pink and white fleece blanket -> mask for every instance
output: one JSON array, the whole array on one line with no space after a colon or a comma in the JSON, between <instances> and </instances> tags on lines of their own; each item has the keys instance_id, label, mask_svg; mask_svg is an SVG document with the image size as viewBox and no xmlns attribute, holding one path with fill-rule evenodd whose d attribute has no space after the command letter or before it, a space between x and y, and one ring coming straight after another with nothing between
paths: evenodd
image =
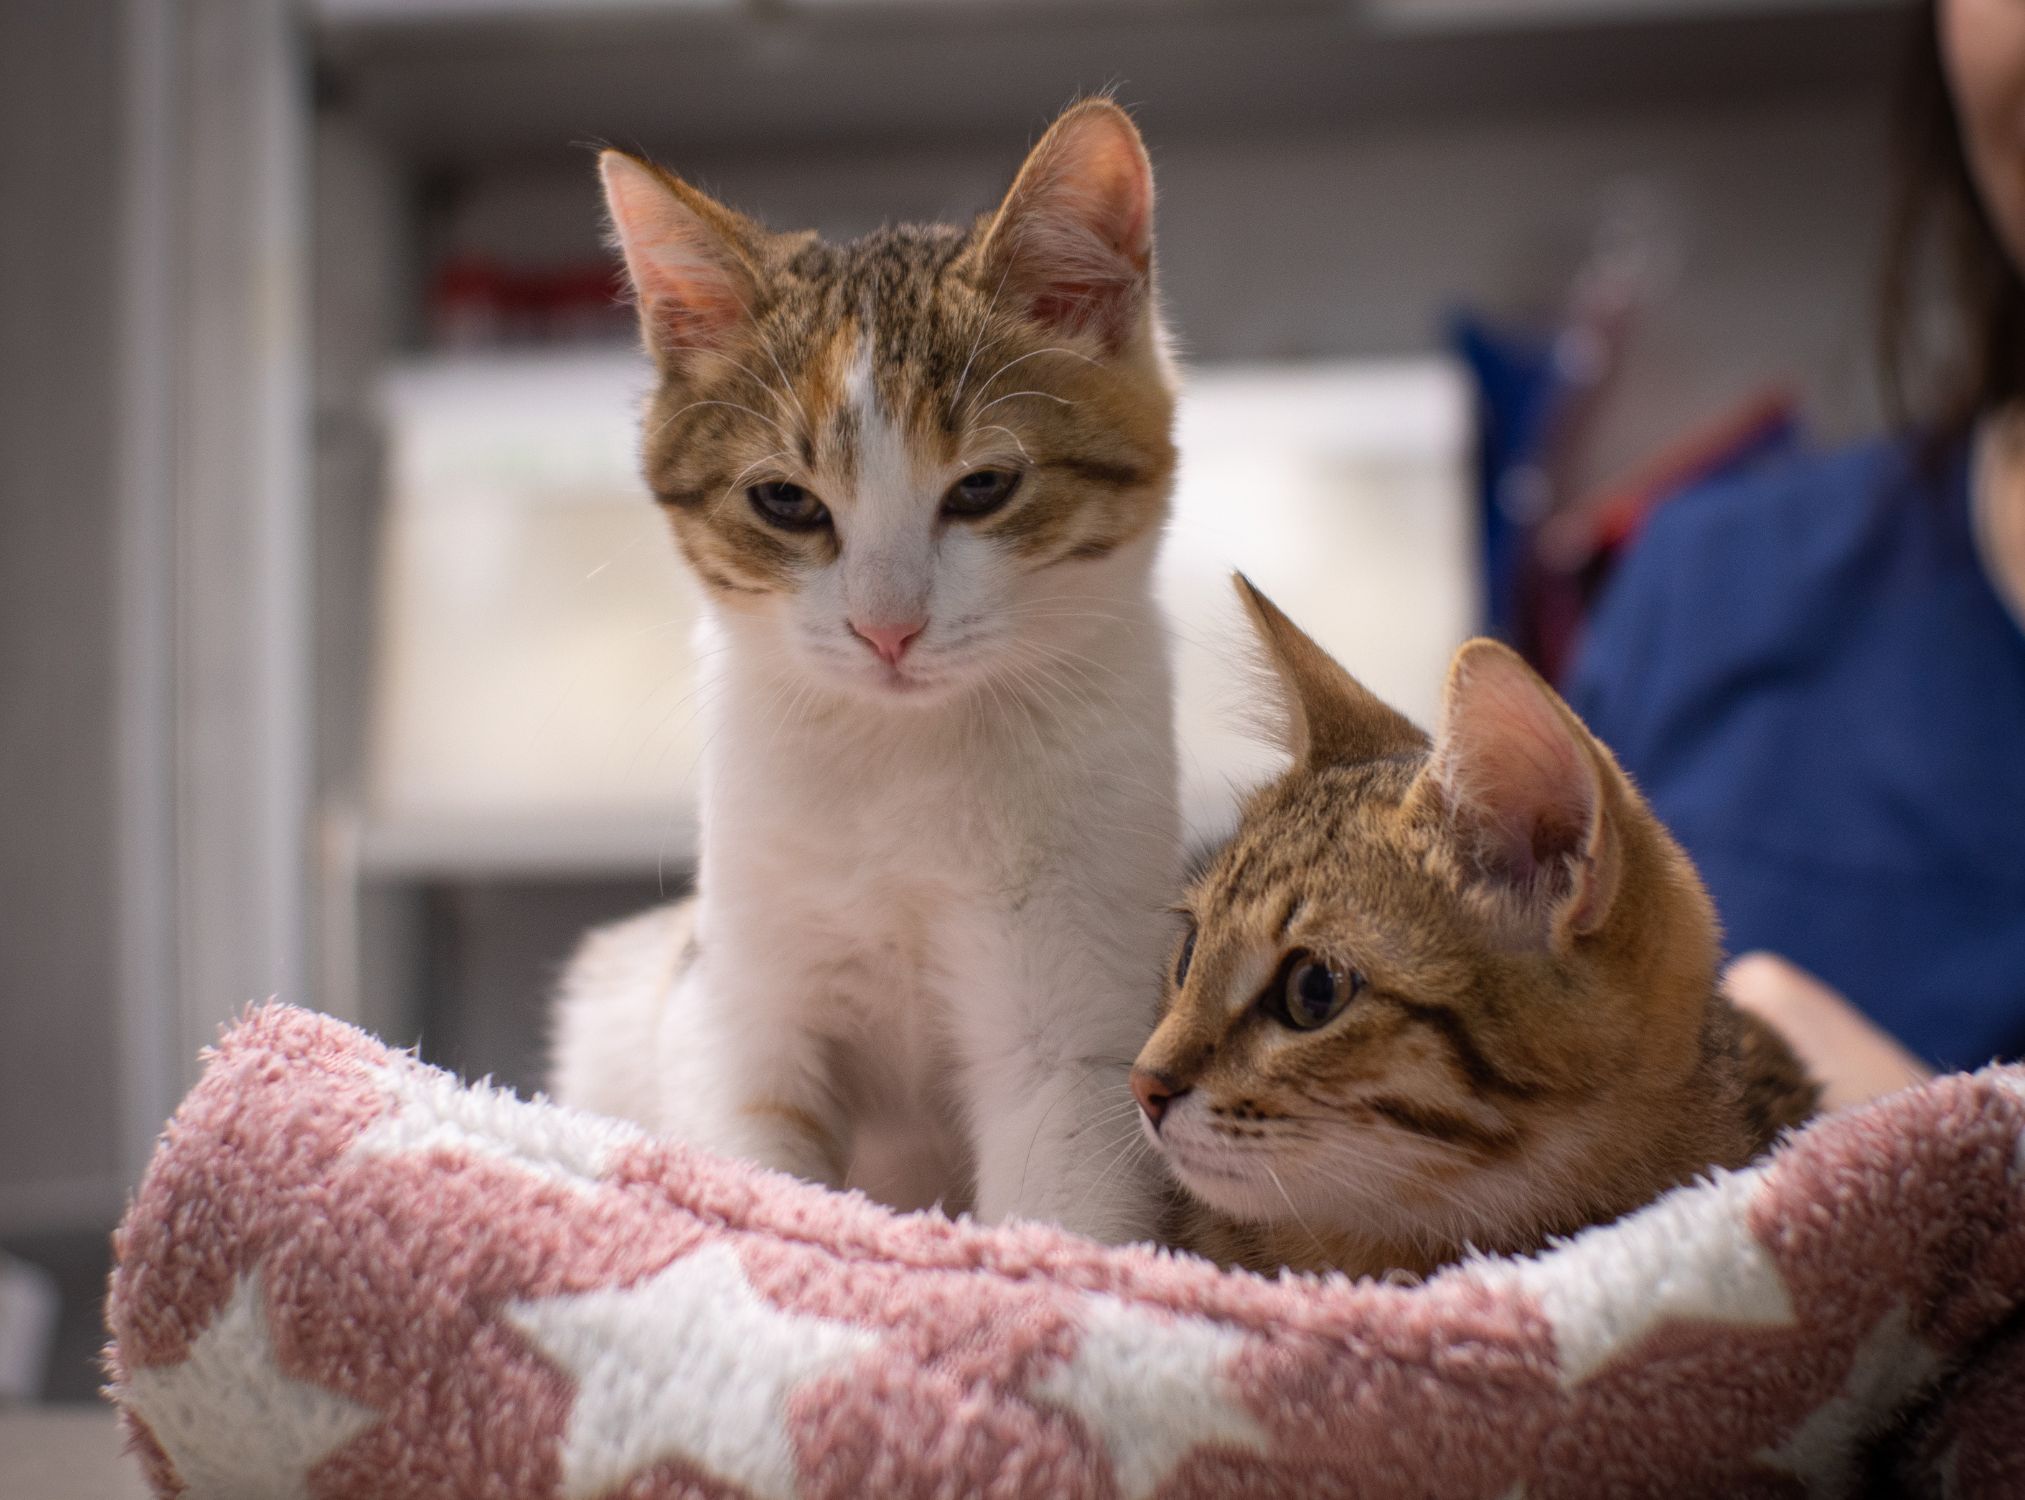
<instances>
[{"instance_id":1,"label":"pink and white fleece blanket","mask_svg":"<svg viewBox=\"0 0 2025 1500\"><path fill-rule=\"evenodd\" d=\"M1757 1169L1719 1175L1533 1259L1472 1261L1418 1286L1235 1274L1152 1249L1109 1250L1041 1226L991 1229L876 1206L449 1077L326 1017L270 1005L232 1029L172 1123L120 1229L109 1303L111 1387L156 1493L197 1497L1017 1497L1549 1497L1902 1493L2025 1495L2025 1069L1950 1077L1800 1132Z\"/></svg>"}]
</instances>

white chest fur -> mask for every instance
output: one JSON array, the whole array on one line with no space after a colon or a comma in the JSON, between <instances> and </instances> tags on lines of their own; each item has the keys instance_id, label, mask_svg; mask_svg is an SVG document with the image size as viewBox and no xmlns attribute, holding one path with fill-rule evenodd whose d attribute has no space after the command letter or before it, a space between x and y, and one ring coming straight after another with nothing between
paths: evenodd
<instances>
[{"instance_id":1,"label":"white chest fur","mask_svg":"<svg viewBox=\"0 0 2025 1500\"><path fill-rule=\"evenodd\" d=\"M973 1204L985 1218L1046 1217L1115 1241L1150 1234L1155 1194L1140 1164L1125 1075L1153 1023L1179 861L1170 690L1162 624L1143 584L1154 546L1149 538L1140 556L1107 561L1126 588L1107 606L1116 623L1079 649L1078 668L923 708L830 698L812 705L733 637L708 648L718 671L704 780L702 852L692 931L635 923L588 949L566 982L559 1032L558 1094L705 1145L835 1184L852 1164L881 1196Z\"/></svg>"}]
</instances>

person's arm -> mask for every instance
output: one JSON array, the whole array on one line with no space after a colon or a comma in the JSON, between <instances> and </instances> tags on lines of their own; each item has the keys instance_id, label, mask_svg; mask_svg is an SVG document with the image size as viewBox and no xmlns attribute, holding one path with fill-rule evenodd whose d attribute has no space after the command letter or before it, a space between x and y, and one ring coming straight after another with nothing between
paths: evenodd
<instances>
[{"instance_id":1,"label":"person's arm","mask_svg":"<svg viewBox=\"0 0 2025 1500\"><path fill-rule=\"evenodd\" d=\"M1753 1012L1782 1034L1823 1089L1822 1107L1825 1112L1860 1103L1932 1077L1933 1071L1855 1008L1846 998L1807 972L1775 954L1757 952L1738 957L1723 976L1726 992L1740 1008Z\"/></svg>"}]
</instances>

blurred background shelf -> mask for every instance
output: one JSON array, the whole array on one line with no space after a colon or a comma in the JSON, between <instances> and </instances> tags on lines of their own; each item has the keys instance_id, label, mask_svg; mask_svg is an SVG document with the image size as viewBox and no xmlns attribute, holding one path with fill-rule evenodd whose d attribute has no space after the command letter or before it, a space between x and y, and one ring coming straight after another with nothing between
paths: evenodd
<instances>
[{"instance_id":1,"label":"blurred background shelf","mask_svg":"<svg viewBox=\"0 0 2025 1500\"><path fill-rule=\"evenodd\" d=\"M1224 131L1377 129L1448 124L1510 112L1552 117L1579 111L1735 104L1871 91L1887 74L1900 8L1893 0L1383 0L1365 5L1316 0L1160 4L1153 0L840 0L826 4L381 4L368 0L325 0L318 8L323 88L389 141L433 168L459 168L588 140L679 145L687 152L760 151L812 144L990 143L1001 155L1076 92L1115 87L1140 115L1157 150L1183 137Z\"/></svg>"},{"instance_id":2,"label":"blurred background shelf","mask_svg":"<svg viewBox=\"0 0 2025 1500\"><path fill-rule=\"evenodd\" d=\"M365 879L417 881L506 878L567 879L581 876L668 879L679 885L692 865L697 844L694 812L679 805L642 805L637 808L596 813L443 816L409 815L359 821L348 810L329 813L330 837L355 840L357 871Z\"/></svg>"},{"instance_id":3,"label":"blurred background shelf","mask_svg":"<svg viewBox=\"0 0 2025 1500\"><path fill-rule=\"evenodd\" d=\"M580 348L416 355L394 364L383 383L385 505L373 578L374 628L363 730L359 867L499 870L518 853L527 871L585 867L603 852L607 873L687 864L707 715L692 646L701 602L635 469L636 418L652 370L635 350ZM1243 628L1227 579L1242 567L1379 691L1425 720L1449 653L1481 616L1472 476L1473 424L1468 378L1453 360L1424 357L1197 367L1187 376L1176 423L1181 462L1159 581L1173 621L1189 823L1202 836L1226 825L1236 787L1261 775L1272 762L1236 725L1251 684Z\"/></svg>"}]
</instances>

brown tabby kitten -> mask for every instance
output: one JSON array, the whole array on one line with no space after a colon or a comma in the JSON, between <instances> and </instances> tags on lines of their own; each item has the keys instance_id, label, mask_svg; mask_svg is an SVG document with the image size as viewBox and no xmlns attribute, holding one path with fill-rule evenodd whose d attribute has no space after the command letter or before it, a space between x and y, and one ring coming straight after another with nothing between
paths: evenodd
<instances>
[{"instance_id":1,"label":"brown tabby kitten","mask_svg":"<svg viewBox=\"0 0 2025 1500\"><path fill-rule=\"evenodd\" d=\"M1740 1166L1814 1111L1818 1092L1781 1038L1720 994L1718 920L1694 868L1601 743L1514 652L1485 639L1463 645L1449 669L1441 727L1433 741L1355 681L1242 577L1238 585L1288 698L1293 769L1251 798L1237 834L1194 885L1162 1020L1132 1074L1145 1128L1187 1194L1176 1239L1225 1264L1424 1274L1471 1249L1514 1254L1629 1211L1713 1165Z\"/></svg>"}]
</instances>

